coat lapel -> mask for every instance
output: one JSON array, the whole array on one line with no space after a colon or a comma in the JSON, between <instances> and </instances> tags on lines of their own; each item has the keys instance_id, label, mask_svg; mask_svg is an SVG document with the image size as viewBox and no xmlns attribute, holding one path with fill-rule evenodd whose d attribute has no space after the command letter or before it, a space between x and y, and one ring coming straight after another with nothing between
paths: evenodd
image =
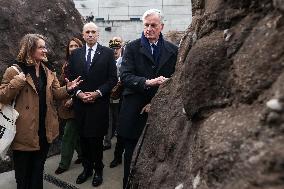
<instances>
[{"instance_id":1,"label":"coat lapel","mask_svg":"<svg viewBox=\"0 0 284 189\"><path fill-rule=\"evenodd\" d=\"M79 69L78 72L79 74L80 72L80 76L82 73L82 76L86 76L87 74L86 58L85 56L86 54L86 47L85 45L80 49L78 58L76 64L77 64L76 68Z\"/></svg>"},{"instance_id":2,"label":"coat lapel","mask_svg":"<svg viewBox=\"0 0 284 189\"><path fill-rule=\"evenodd\" d=\"M141 43L140 49L140 53L144 54L148 59L150 59L152 64L155 64L152 54L150 54L150 53Z\"/></svg>"},{"instance_id":3,"label":"coat lapel","mask_svg":"<svg viewBox=\"0 0 284 189\"><path fill-rule=\"evenodd\" d=\"M161 48L161 52L160 59L158 66L157 72L159 72L159 71L168 60L172 55L173 54L171 50L169 50L169 48L165 42L164 43L164 47Z\"/></svg>"},{"instance_id":4,"label":"coat lapel","mask_svg":"<svg viewBox=\"0 0 284 189\"><path fill-rule=\"evenodd\" d=\"M26 76L26 81L33 89L37 94L37 91L31 76L32 75L28 74Z\"/></svg>"},{"instance_id":5,"label":"coat lapel","mask_svg":"<svg viewBox=\"0 0 284 189\"><path fill-rule=\"evenodd\" d=\"M50 77L51 71L48 70L46 66L42 65L45 72L47 81L46 88L48 88L52 85L53 79L49 79L52 77Z\"/></svg>"}]
</instances>

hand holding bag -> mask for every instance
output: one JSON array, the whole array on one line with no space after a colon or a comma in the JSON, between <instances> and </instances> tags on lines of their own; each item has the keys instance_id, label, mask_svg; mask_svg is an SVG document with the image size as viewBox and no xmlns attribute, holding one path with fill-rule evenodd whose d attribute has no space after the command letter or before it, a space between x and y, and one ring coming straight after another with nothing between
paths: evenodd
<instances>
[{"instance_id":1,"label":"hand holding bag","mask_svg":"<svg viewBox=\"0 0 284 189\"><path fill-rule=\"evenodd\" d=\"M12 103L12 105L8 104L2 104L2 106L0 112L0 158L4 160L8 160L9 158L6 154L15 136L16 132L16 121L19 115L19 113L14 109L15 105L16 97L15 97ZM17 66L11 66L19 73L20 73L19 68L18 70Z\"/></svg>"},{"instance_id":2,"label":"hand holding bag","mask_svg":"<svg viewBox=\"0 0 284 189\"><path fill-rule=\"evenodd\" d=\"M121 82L119 80L118 82L114 88L112 90L110 96L113 100L116 100L120 98L122 94L123 90L123 86Z\"/></svg>"}]
</instances>

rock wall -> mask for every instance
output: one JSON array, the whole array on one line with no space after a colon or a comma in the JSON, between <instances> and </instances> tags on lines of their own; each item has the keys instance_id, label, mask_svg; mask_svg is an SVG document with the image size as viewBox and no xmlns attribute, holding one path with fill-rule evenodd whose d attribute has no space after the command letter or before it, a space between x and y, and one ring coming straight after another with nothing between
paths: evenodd
<instances>
[{"instance_id":1,"label":"rock wall","mask_svg":"<svg viewBox=\"0 0 284 189\"><path fill-rule=\"evenodd\" d=\"M0 80L4 72L8 65L11 64L16 57L18 52L18 44L23 36L28 33L38 33L47 37L48 53L48 58L55 66L59 71L61 67L61 64L65 57L65 47L69 39L75 36L80 36L81 30L83 25L83 21L72 0L17 0L8 0L10 1L0 0L0 75ZM11 162L4 162L0 160L0 173L11 169L12 167ZM59 151L58 141L55 145L51 146L51 154L55 153Z\"/></svg>"},{"instance_id":2,"label":"rock wall","mask_svg":"<svg viewBox=\"0 0 284 189\"><path fill-rule=\"evenodd\" d=\"M80 35L83 24L83 21L72 0L51 0L47 1L43 0L10 0L8 1L0 0L0 41L1 39L0 48L0 72L1 78L8 64L10 64L15 58L18 52L18 45L21 38L28 33L40 33L48 38L48 47L49 53L48 57L50 61L56 64L61 60L64 59L65 53L65 46L67 42L71 37Z\"/></svg>"},{"instance_id":3,"label":"rock wall","mask_svg":"<svg viewBox=\"0 0 284 189\"><path fill-rule=\"evenodd\" d=\"M238 1L228 0L192 0L193 20L181 42L175 74L166 84L161 87L152 102L152 107L149 119L150 124L146 131L144 141L135 166L133 170L133 179L131 183L131 188L196 189L241 189L279 189L284 187L284 129L283 102L284 90L283 86L284 78L284 14L283 10L284 2L276 0L242 0ZM266 106L266 102L273 98L279 99L281 109L272 110ZM134 155L134 160L138 151Z\"/></svg>"}]
</instances>

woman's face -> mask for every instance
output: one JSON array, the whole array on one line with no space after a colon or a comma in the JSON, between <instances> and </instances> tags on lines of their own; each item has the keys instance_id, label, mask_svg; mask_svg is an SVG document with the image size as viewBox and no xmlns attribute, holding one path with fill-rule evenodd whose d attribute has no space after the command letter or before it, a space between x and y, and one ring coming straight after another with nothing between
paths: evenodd
<instances>
[{"instance_id":1,"label":"woman's face","mask_svg":"<svg viewBox=\"0 0 284 189\"><path fill-rule=\"evenodd\" d=\"M72 40L69 44L69 55L70 55L72 51L78 48L79 46L76 42Z\"/></svg>"},{"instance_id":2,"label":"woman's face","mask_svg":"<svg viewBox=\"0 0 284 189\"><path fill-rule=\"evenodd\" d=\"M46 61L47 59L46 55L47 51L45 44L45 41L43 39L39 39L37 42L37 47L33 55L33 58L35 61L36 62Z\"/></svg>"}]
</instances>

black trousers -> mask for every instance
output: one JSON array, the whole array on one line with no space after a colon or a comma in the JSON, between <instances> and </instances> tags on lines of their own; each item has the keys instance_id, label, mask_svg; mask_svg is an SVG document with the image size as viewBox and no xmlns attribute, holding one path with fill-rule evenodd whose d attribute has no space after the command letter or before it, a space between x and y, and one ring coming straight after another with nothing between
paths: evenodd
<instances>
[{"instance_id":1,"label":"black trousers","mask_svg":"<svg viewBox=\"0 0 284 189\"><path fill-rule=\"evenodd\" d=\"M126 189L126 184L127 186L128 179L130 172L130 170L131 162L134 150L138 142L138 139L130 139L122 137L122 139L124 146L125 150L124 157L124 170L123 185L123 189Z\"/></svg>"},{"instance_id":2,"label":"black trousers","mask_svg":"<svg viewBox=\"0 0 284 189\"><path fill-rule=\"evenodd\" d=\"M81 146L82 152L82 157L83 159L82 164L84 168L84 169L89 170L93 170L93 169L97 172L102 172L104 165L102 161L103 159L103 137L80 137Z\"/></svg>"},{"instance_id":3,"label":"black trousers","mask_svg":"<svg viewBox=\"0 0 284 189\"><path fill-rule=\"evenodd\" d=\"M122 155L124 151L124 147L123 140L120 136L117 136L117 140L114 153L114 159L120 160L122 159Z\"/></svg>"},{"instance_id":4,"label":"black trousers","mask_svg":"<svg viewBox=\"0 0 284 189\"><path fill-rule=\"evenodd\" d=\"M13 156L15 175L16 180L17 184L17 189L43 189L43 174L44 166L49 148L49 144L45 141L40 145L40 150L36 151L22 151L14 150L13 152Z\"/></svg>"}]
</instances>

